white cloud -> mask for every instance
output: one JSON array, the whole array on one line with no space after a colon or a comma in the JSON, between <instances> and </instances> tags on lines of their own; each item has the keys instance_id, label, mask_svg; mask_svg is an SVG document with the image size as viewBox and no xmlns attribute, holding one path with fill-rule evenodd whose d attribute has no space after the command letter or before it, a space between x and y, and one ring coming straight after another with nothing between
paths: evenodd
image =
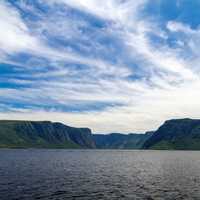
<instances>
[{"instance_id":1,"label":"white cloud","mask_svg":"<svg viewBox=\"0 0 200 200\"><path fill-rule=\"evenodd\" d=\"M179 32L191 33L193 32L191 28L187 25L184 24L180 22L173 21L169 21L167 24L167 28L171 31L173 32L177 32L181 31Z\"/></svg>"},{"instance_id":2,"label":"white cloud","mask_svg":"<svg viewBox=\"0 0 200 200\"><path fill-rule=\"evenodd\" d=\"M1 26L0 35L0 49L6 52L7 53L12 53L24 50L26 51L26 50L34 48L38 45L38 41L33 37L32 37L23 21L22 21L18 12L14 9L7 3L5 1L1 1L0 4L0 28Z\"/></svg>"},{"instance_id":3,"label":"white cloud","mask_svg":"<svg viewBox=\"0 0 200 200\"><path fill-rule=\"evenodd\" d=\"M46 43L42 38L38 35L31 34L31 32L21 17L18 11L9 4L4 1L0 1L0 25L1 29L0 34L0 51L1 51L7 54L20 53L20 52L25 53L29 53L33 56L38 56L46 58L50 60L56 61L56 60L60 61L74 62L80 64L88 65L92 68L95 67L99 71L104 71L104 73L113 74L121 76L128 76L131 72L127 67L123 66L118 67L111 64L107 62L97 58L98 59L84 57L78 54L70 52L66 49L58 49L50 47ZM1 60L6 60L4 56L4 59L2 54Z\"/></svg>"},{"instance_id":4,"label":"white cloud","mask_svg":"<svg viewBox=\"0 0 200 200\"><path fill-rule=\"evenodd\" d=\"M170 118L191 117L198 117L198 110L199 104L198 100L200 96L198 92L200 88L199 74L194 69L199 67L199 57L193 60L181 56L179 49L175 49L165 44L158 46L154 46L148 37L148 33L155 34L165 40L167 40L168 35L155 24L151 21L144 21L144 19L139 19L137 13L140 7L146 1L119 1L109 0L105 2L96 0L86 0L84 1L72 0L49 1L43 0L42 3L48 3L53 9L55 4L64 6L63 4L88 13L108 22L110 24L103 31L111 37L117 35L124 48L124 52L119 52L119 60L114 63L97 55L93 56L93 52L98 43L94 38L90 39L81 32L79 28L83 26L90 26L86 23L74 20L72 29L69 29L72 25L71 19L62 16L58 18L52 13L51 19L46 16L38 25L38 31L31 31L31 25L24 21L17 10L4 1L0 2L0 26L4 27L0 32L0 50L12 55L18 52L24 52L28 51L34 58L42 57L55 66L54 70L46 72L34 71L33 74L21 74L20 77L33 78L28 82L11 77L8 81L17 84L31 84L31 88L29 87L22 89L0 89L0 95L2 100L8 100L12 102L30 103L35 102L41 106L50 105L72 105L78 102L83 105L93 102L100 102L111 104L121 104L124 106L119 106L107 107L99 111L77 112L72 113L55 110L47 111L35 109L22 109L10 108L10 112L0 113L0 119L22 119L47 120L60 121L70 125L91 127L94 132L138 132L155 129L165 120ZM71 39L71 42L76 42L77 37L85 41L89 39L93 46L88 47L92 55L90 56L84 56L66 47L60 48L53 47L48 45L48 38L44 38L42 34L43 30L51 32L54 37L63 37L63 39ZM168 22L167 27L171 33L182 32L187 36L183 41L178 37L180 44L188 44L192 50L192 55L199 55L199 30L193 30L187 25L176 22ZM123 53L129 55L131 61L139 65L140 70L145 72L140 79L132 79L127 77L135 74L135 70L130 64L126 64L126 57L121 55ZM63 63L82 64L87 66L81 71L77 70L72 67L66 68ZM101 48L110 50L107 44L99 44ZM50 20L54 17L58 22ZM67 38L67 32L71 37ZM33 69L35 66L29 65ZM5 106L0 104L0 108ZM50 80L43 79L48 77Z\"/></svg>"},{"instance_id":5,"label":"white cloud","mask_svg":"<svg viewBox=\"0 0 200 200\"><path fill-rule=\"evenodd\" d=\"M94 0L86 0L82 1L76 0L51 0L49 1L43 0L48 3L60 4L62 3L72 7L80 10L83 11L91 13L91 14L101 18L120 22L127 22L127 18L131 16L133 17L137 10L138 6L142 5L147 0L139 0L135 1L127 0L129 1L111 0L104 1Z\"/></svg>"},{"instance_id":6,"label":"white cloud","mask_svg":"<svg viewBox=\"0 0 200 200\"><path fill-rule=\"evenodd\" d=\"M143 132L147 130L153 130L157 128L162 123L167 119L176 118L189 117L194 118L198 118L199 114L198 110L200 94L198 92L200 88L199 82L192 82L184 85L178 88L171 88L170 90L154 89L151 91L149 90L144 93L139 95L126 106L120 107L109 108L103 111L90 112L86 112L78 113L80 112L71 113L65 112L51 111L47 112L42 110L37 111L31 110L22 110L9 113L1 113L0 116L1 119L18 119L45 120L60 121L66 124L79 127L88 127L92 128L93 132L107 133L108 132Z\"/></svg>"}]
</instances>

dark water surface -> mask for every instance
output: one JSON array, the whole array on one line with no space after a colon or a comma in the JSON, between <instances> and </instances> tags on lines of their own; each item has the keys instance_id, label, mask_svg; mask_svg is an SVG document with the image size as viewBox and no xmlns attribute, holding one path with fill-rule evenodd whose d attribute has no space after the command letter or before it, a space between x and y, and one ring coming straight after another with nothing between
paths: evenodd
<instances>
[{"instance_id":1,"label":"dark water surface","mask_svg":"<svg viewBox=\"0 0 200 200\"><path fill-rule=\"evenodd\" d=\"M149 200L154 199L184 199L188 200L193 199L200 199L200 152L186 151L131 151L87 150L41 150L0 150L0 200L25 200L40 199L49 200L80 199L82 200L89 199L93 200L98 199L106 199L110 200L115 199L145 199Z\"/></svg>"}]
</instances>

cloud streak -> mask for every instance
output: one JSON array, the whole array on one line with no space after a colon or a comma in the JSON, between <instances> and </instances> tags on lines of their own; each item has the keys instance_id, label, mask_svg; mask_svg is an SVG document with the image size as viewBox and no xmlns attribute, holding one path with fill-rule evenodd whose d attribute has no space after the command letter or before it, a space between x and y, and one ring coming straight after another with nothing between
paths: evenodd
<instances>
[{"instance_id":1,"label":"cloud streak","mask_svg":"<svg viewBox=\"0 0 200 200\"><path fill-rule=\"evenodd\" d=\"M118 0L109 0L103 3L96 0L79 1L73 0L48 1L44 0L39 0L34 2L22 1L0 1L0 26L3 27L0 32L0 71L1 75L0 82L0 119L40 119L58 121L77 126L87 126L92 128L94 132L143 132L147 130L156 129L161 122L169 118L190 117L198 117L199 96L198 91L200 86L199 75L199 28L191 28L191 25L181 21L159 18L146 11L145 6L150 2L146 0L135 1L131 0L122 1Z\"/></svg>"}]
</instances>

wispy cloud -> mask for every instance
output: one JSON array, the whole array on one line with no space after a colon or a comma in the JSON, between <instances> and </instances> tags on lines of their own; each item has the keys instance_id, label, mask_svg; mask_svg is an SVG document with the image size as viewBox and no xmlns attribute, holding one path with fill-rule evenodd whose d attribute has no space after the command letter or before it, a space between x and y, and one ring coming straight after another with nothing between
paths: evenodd
<instances>
[{"instance_id":1,"label":"wispy cloud","mask_svg":"<svg viewBox=\"0 0 200 200\"><path fill-rule=\"evenodd\" d=\"M36 1L0 1L0 59L1 63L0 74L0 118L21 119L45 119L64 122L76 126L89 126L96 132L109 132L113 131L138 132L156 128L163 120L176 117L198 117L199 96L198 91L200 86L199 75L199 29L179 20L155 16L144 6L150 5L148 0L140 0L136 1L130 0L123 1L117 0L109 0L105 2L94 0L81 1L75 0L67 0L53 1L40 0Z\"/></svg>"}]
</instances>

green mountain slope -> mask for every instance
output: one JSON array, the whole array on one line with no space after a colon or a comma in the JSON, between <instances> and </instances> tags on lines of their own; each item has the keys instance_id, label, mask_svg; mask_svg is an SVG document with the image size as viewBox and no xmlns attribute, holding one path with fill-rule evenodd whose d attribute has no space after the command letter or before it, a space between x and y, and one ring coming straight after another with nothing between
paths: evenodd
<instances>
[{"instance_id":1,"label":"green mountain slope","mask_svg":"<svg viewBox=\"0 0 200 200\"><path fill-rule=\"evenodd\" d=\"M88 148L111 149L149 149L194 150L200 150L200 120L188 119L175 119L166 121L157 131L144 134L128 134L128 135L116 133L106 135L98 134L92 134L90 129L86 128L76 128L65 125L61 123L55 123L48 121L22 121L4 120L0 120L0 148Z\"/></svg>"},{"instance_id":2,"label":"green mountain slope","mask_svg":"<svg viewBox=\"0 0 200 200\"><path fill-rule=\"evenodd\" d=\"M11 148L25 148L29 147L40 148L96 148L92 138L91 130L87 128L76 128L67 126L61 123L54 123L47 121L18 121L0 120L0 147Z\"/></svg>"},{"instance_id":3,"label":"green mountain slope","mask_svg":"<svg viewBox=\"0 0 200 200\"><path fill-rule=\"evenodd\" d=\"M200 120L188 119L175 119L173 120L169 120L167 121L156 131L155 132L152 137L151 137L144 143L143 148L148 149L159 149L190 150L200 150Z\"/></svg>"}]
</instances>

